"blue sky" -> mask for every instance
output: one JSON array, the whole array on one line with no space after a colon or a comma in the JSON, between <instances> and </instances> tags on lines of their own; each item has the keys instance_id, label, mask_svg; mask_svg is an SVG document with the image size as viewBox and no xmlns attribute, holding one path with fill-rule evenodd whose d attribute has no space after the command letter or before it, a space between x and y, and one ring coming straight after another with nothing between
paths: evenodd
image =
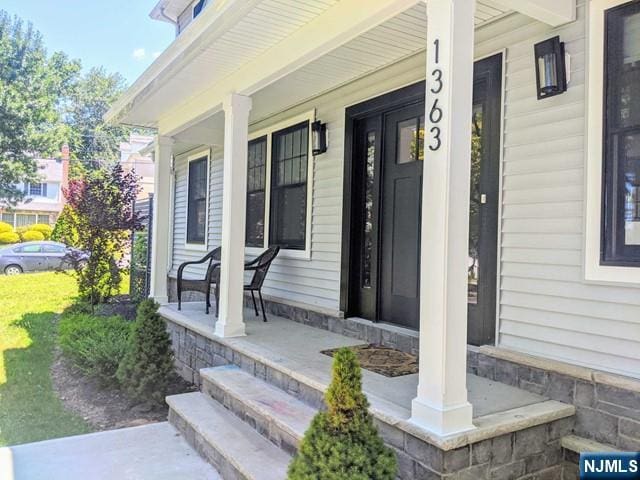
<instances>
[{"instance_id":1,"label":"blue sky","mask_svg":"<svg viewBox=\"0 0 640 480\"><path fill-rule=\"evenodd\" d=\"M111 72L120 72L131 83L152 63L154 56L165 49L174 38L175 31L172 25L150 19L148 14L158 0L0 0L0 8L27 21L31 21L42 34L49 53L62 50L72 58L80 59L85 69L101 65Z\"/></svg>"}]
</instances>

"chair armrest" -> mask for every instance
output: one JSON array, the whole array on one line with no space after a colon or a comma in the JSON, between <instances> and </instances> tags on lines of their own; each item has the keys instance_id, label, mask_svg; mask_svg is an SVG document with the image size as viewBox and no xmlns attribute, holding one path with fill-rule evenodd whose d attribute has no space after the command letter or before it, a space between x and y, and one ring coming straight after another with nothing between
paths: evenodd
<instances>
[{"instance_id":1,"label":"chair armrest","mask_svg":"<svg viewBox=\"0 0 640 480\"><path fill-rule=\"evenodd\" d=\"M193 265L205 263L208 260L205 256L205 258L195 261L188 261L181 264L178 269L178 279L182 279L182 274L185 268L190 265Z\"/></svg>"}]
</instances>

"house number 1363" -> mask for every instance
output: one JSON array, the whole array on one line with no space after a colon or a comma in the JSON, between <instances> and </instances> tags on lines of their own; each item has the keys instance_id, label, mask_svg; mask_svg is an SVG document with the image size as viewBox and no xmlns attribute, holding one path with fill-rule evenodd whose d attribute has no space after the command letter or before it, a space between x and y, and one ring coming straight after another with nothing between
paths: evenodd
<instances>
[{"instance_id":1,"label":"house number 1363","mask_svg":"<svg viewBox=\"0 0 640 480\"><path fill-rule=\"evenodd\" d=\"M438 124L443 120L443 111L439 104L439 95L443 88L443 71L438 67L439 63L439 38L434 41L434 63L437 67L431 72L432 80L432 84L430 90L435 97L429 113L429 120L433 125L430 131L433 138L433 143L429 145L429 150L434 151L439 150L442 144L441 135L441 130Z\"/></svg>"}]
</instances>

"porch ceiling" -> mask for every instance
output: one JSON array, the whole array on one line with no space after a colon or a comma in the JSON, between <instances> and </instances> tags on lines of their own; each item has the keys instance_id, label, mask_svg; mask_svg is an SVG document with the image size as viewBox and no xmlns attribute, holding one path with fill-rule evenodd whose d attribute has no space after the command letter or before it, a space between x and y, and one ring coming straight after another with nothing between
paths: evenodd
<instances>
[{"instance_id":1,"label":"porch ceiling","mask_svg":"<svg viewBox=\"0 0 640 480\"><path fill-rule=\"evenodd\" d=\"M339 18L340 8L344 12L349 3L356 5L352 0L230 0L208 9L167 49L129 90L122 99L107 115L108 120L157 128L161 119L219 85L221 91L226 81L260 58L267 56L307 29L317 20ZM338 32L343 38L330 49L309 55L287 74L262 82L249 92L237 91L254 96L252 123L331 89L423 51L426 41L426 11L423 2L418 0L396 0L394 8L380 7L378 16L362 17L372 21L358 31ZM478 27L502 17L511 11L490 0L479 0L474 24ZM194 122L178 130L194 127L184 133L191 141L220 127L220 121L210 117L199 125ZM220 105L210 105L209 116L220 109Z\"/></svg>"}]
</instances>

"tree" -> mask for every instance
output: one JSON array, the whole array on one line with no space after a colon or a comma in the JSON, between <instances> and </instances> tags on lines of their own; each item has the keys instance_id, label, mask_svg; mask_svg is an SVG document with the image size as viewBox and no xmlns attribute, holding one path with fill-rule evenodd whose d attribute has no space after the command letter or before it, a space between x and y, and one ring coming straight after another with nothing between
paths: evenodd
<instances>
[{"instance_id":1,"label":"tree","mask_svg":"<svg viewBox=\"0 0 640 480\"><path fill-rule=\"evenodd\" d=\"M131 231L141 227L140 219L134 208L134 202L139 192L138 179L133 172L124 172L119 163L108 169L101 169L89 173L83 178L70 180L68 188L62 189L69 207L63 217L64 225L56 229L55 238L66 239L76 247L89 255L88 259L78 252L72 252L68 259L72 264L77 275L80 297L93 305L104 302L119 291L121 279L118 263Z\"/></svg>"},{"instance_id":2,"label":"tree","mask_svg":"<svg viewBox=\"0 0 640 480\"><path fill-rule=\"evenodd\" d=\"M16 17L12 17L0 9L0 205L12 206L24 198L24 191L17 187L21 182L38 181L37 168L34 158L38 156L51 156L58 151L68 133L68 127L60 122L60 101L71 87L80 68L79 63L68 59L63 53L55 53L48 58L40 33L30 24L25 24Z\"/></svg>"},{"instance_id":3,"label":"tree","mask_svg":"<svg viewBox=\"0 0 640 480\"><path fill-rule=\"evenodd\" d=\"M327 411L318 413L314 418L310 427L305 434L298 453L289 467L288 480L395 480L397 467L394 453L385 446L377 431L372 418L368 411L368 402L362 391L361 371L355 353L346 347L337 352L334 358L331 384L325 395Z\"/></svg>"},{"instance_id":4,"label":"tree","mask_svg":"<svg viewBox=\"0 0 640 480\"><path fill-rule=\"evenodd\" d=\"M150 403L158 406L163 404L174 370L173 354L171 346L171 340L164 321L157 311L159 306L150 298L140 303L137 312L137 316L128 349L117 371L117 377L123 388L131 398L137 401Z\"/></svg>"},{"instance_id":5,"label":"tree","mask_svg":"<svg viewBox=\"0 0 640 480\"><path fill-rule=\"evenodd\" d=\"M72 177L82 172L82 166L90 170L115 163L119 158L119 146L121 142L126 140L131 128L119 125L106 124L103 119L104 115L126 88L126 83L124 79L119 73L109 74L103 67L91 69L76 82L70 94L66 108L65 121L71 131L71 137L69 143L73 156L81 162L80 167L75 161L72 170Z\"/></svg>"}]
</instances>

